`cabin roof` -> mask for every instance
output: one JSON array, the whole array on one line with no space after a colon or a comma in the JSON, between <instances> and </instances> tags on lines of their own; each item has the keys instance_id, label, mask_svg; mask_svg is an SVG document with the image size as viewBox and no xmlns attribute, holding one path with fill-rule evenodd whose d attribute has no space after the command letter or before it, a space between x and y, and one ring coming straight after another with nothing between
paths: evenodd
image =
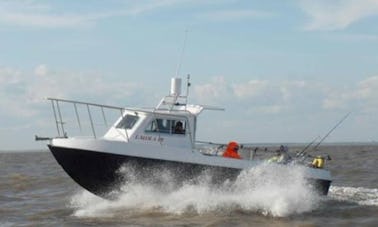
<instances>
[{"instance_id":1,"label":"cabin roof","mask_svg":"<svg viewBox=\"0 0 378 227\"><path fill-rule=\"evenodd\" d=\"M191 104L188 104L184 105L174 106L174 108L161 108L163 107L157 108L124 108L127 110L131 111L148 113L153 114L163 114L172 115L185 116L192 115L197 116L204 110L225 110L222 108L214 107L210 106L198 105Z\"/></svg>"}]
</instances>

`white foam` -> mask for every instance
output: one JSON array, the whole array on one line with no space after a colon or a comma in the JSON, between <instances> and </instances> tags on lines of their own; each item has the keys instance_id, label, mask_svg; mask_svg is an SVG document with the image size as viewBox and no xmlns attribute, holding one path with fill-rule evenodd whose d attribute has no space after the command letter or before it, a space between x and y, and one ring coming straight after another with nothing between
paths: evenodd
<instances>
[{"instance_id":1,"label":"white foam","mask_svg":"<svg viewBox=\"0 0 378 227\"><path fill-rule=\"evenodd\" d=\"M16 226L16 223L8 222L0 222L0 226L3 227L11 227Z\"/></svg>"},{"instance_id":2,"label":"white foam","mask_svg":"<svg viewBox=\"0 0 378 227\"><path fill-rule=\"evenodd\" d=\"M329 193L329 197L336 200L343 201L354 202L360 204L358 205L378 206L378 189L372 189L361 187L345 187L331 186Z\"/></svg>"},{"instance_id":3,"label":"white foam","mask_svg":"<svg viewBox=\"0 0 378 227\"><path fill-rule=\"evenodd\" d=\"M256 212L268 215L282 217L310 211L314 209L318 206L319 198L306 183L303 174L304 171L302 167L294 166L272 165L263 165L241 173L235 182L226 182L222 185L215 187L209 183L209 178L208 174L204 174L194 181L188 182L179 187L172 186L170 178L172 173L163 171L156 175L161 176L162 184L157 187L155 184L143 183L133 180L126 183L123 187L124 193L115 201L108 201L95 196L87 192L81 192L72 197L70 206L75 208L74 216L83 217L111 217L123 212L137 212L154 211L173 214L194 213L202 214L208 212L226 211L231 212L237 209L241 209L244 211ZM127 174L134 174L128 168Z\"/></svg>"}]
</instances>

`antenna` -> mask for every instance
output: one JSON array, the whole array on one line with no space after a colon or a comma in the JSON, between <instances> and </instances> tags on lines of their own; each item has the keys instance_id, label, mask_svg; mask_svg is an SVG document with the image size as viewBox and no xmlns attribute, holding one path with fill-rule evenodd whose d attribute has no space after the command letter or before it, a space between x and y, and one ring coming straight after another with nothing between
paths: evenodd
<instances>
[{"instance_id":1,"label":"antenna","mask_svg":"<svg viewBox=\"0 0 378 227\"><path fill-rule=\"evenodd\" d=\"M190 74L188 74L187 77L187 82L186 87L187 85L186 90L186 96L185 100L186 104L188 103L189 91L190 85L191 87L190 78Z\"/></svg>"},{"instance_id":2,"label":"antenna","mask_svg":"<svg viewBox=\"0 0 378 227\"><path fill-rule=\"evenodd\" d=\"M185 51L187 40L189 30L187 28L185 31L185 35L184 42L180 57L179 56L179 60L176 71L176 77L178 77L180 72L181 67L184 53L185 53Z\"/></svg>"}]
</instances>

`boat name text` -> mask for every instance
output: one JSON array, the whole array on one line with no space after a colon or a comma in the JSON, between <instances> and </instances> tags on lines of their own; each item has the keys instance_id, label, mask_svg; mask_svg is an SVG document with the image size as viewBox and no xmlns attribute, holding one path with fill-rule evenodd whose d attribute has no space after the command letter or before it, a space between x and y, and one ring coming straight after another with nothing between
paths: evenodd
<instances>
[{"instance_id":1,"label":"boat name text","mask_svg":"<svg viewBox=\"0 0 378 227\"><path fill-rule=\"evenodd\" d=\"M158 136L154 136L140 135L136 135L135 138L137 140L151 141L156 142L160 142L160 143L164 141L164 138Z\"/></svg>"}]
</instances>

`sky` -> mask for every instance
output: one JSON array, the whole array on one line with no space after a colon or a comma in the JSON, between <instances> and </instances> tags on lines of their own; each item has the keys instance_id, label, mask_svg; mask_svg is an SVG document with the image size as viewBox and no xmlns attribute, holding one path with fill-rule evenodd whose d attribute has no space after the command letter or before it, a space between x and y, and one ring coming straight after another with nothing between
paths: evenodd
<instances>
[{"instance_id":1,"label":"sky","mask_svg":"<svg viewBox=\"0 0 378 227\"><path fill-rule=\"evenodd\" d=\"M224 107L226 111L206 111L198 118L197 139L225 143L231 140L252 143L272 143L310 142L325 135L344 116L350 112L349 117L327 138L325 142L377 142L378 136L378 0L290 0L286 1L192 0L110 0L66 1L48 0L0 0L0 150L15 150L46 149L46 143L34 141L34 135L54 137L57 133L51 106L46 97L64 98L118 106L154 107L162 97L170 92L170 78L191 76L191 82L189 102Z\"/></svg>"}]
</instances>

